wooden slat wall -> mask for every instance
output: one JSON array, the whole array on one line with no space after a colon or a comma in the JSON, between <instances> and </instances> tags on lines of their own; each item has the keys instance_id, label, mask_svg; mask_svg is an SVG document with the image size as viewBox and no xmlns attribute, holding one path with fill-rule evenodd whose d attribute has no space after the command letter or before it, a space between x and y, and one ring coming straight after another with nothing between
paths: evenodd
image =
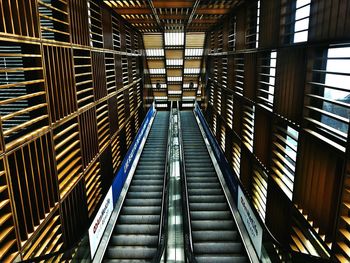
<instances>
[{"instance_id":1,"label":"wooden slat wall","mask_svg":"<svg viewBox=\"0 0 350 263\"><path fill-rule=\"evenodd\" d=\"M260 11L260 23L264 25L263 27L260 27L260 48L271 48L275 47L278 43L279 39L279 35L275 33L279 30L280 9L281 10L280 4L280 0L261 0L260 3L261 8Z\"/></svg>"},{"instance_id":2,"label":"wooden slat wall","mask_svg":"<svg viewBox=\"0 0 350 263\"><path fill-rule=\"evenodd\" d=\"M301 123L304 91L306 71L305 56L305 49L296 47L292 49L290 48L281 49L278 53L276 75L276 86L275 97L276 97L274 105L276 113L281 115L294 122Z\"/></svg>"},{"instance_id":3,"label":"wooden slat wall","mask_svg":"<svg viewBox=\"0 0 350 263\"><path fill-rule=\"evenodd\" d=\"M0 31L5 33L9 35L15 35L39 38L39 25L38 23L39 15L37 12L37 7L35 1L26 0L24 1L12 1L3 2L0 8L2 20L1 18L0 23Z\"/></svg>"},{"instance_id":4,"label":"wooden slat wall","mask_svg":"<svg viewBox=\"0 0 350 263\"><path fill-rule=\"evenodd\" d=\"M72 43L84 46L89 46L90 44L89 33L89 27L85 26L88 24L89 17L88 19L88 7L86 4L86 0L76 0L74 1L69 1L70 7L69 7L71 11L69 12L70 16L71 25L70 29L71 31Z\"/></svg>"},{"instance_id":5,"label":"wooden slat wall","mask_svg":"<svg viewBox=\"0 0 350 263\"><path fill-rule=\"evenodd\" d=\"M269 162L269 155L271 150L270 145L271 147L271 118L270 114L265 111L264 111L259 108L257 108L255 116L255 126L254 135L255 133L254 140L255 154L262 163L266 166L268 166Z\"/></svg>"},{"instance_id":6,"label":"wooden slat wall","mask_svg":"<svg viewBox=\"0 0 350 263\"><path fill-rule=\"evenodd\" d=\"M309 37L310 41L324 41L341 40L345 40L349 38L350 30L350 22L348 18L350 15L350 3L346 1L338 0L321 0L319 1L313 2L311 6L310 33Z\"/></svg>"},{"instance_id":7,"label":"wooden slat wall","mask_svg":"<svg viewBox=\"0 0 350 263\"><path fill-rule=\"evenodd\" d=\"M2 235L0 242L0 262L11 262L15 259L22 260L50 253L73 244L87 228L96 213L103 198L120 166L122 160L137 132L144 117L141 51L143 47L141 34L118 15L100 1L90 0L13 0L0 2L0 167L0 231ZM54 259L60 262L60 254Z\"/></svg>"},{"instance_id":8,"label":"wooden slat wall","mask_svg":"<svg viewBox=\"0 0 350 263\"><path fill-rule=\"evenodd\" d=\"M71 49L52 46L44 46L44 51L46 74L48 94L49 94L49 101L51 105L55 105L57 107L50 107L51 113L51 121L56 122L71 114L77 110L77 104L74 86L73 71L72 51Z\"/></svg>"},{"instance_id":9,"label":"wooden slat wall","mask_svg":"<svg viewBox=\"0 0 350 263\"><path fill-rule=\"evenodd\" d=\"M330 151L327 151L328 146L320 143L308 136L304 136L301 140L300 145L301 147L298 162L297 177L295 183L295 196L294 201L297 206L302 209L304 214L308 215L308 220L314 221L313 226L315 228L320 227L319 234L322 235L326 235L326 243L333 239L334 230L336 222L336 215L334 209L338 200L339 194L339 181L337 180L337 176L342 173L342 159Z\"/></svg>"},{"instance_id":10,"label":"wooden slat wall","mask_svg":"<svg viewBox=\"0 0 350 263\"><path fill-rule=\"evenodd\" d=\"M347 98L334 99L334 109L324 108L324 97L329 96L323 89L326 75L327 51L331 43L348 47L349 27L345 26L349 23L346 15L349 11L349 3L341 0L323 1L311 1L311 6L306 3L304 11L310 6L308 39L303 42L294 37L296 0L260 0L260 9L258 49L253 36L256 30L257 1L244 1L224 20L210 29L206 38L206 75L202 77L207 80L205 90L205 116L234 171L248 191L256 200L256 206L272 232L286 245L297 251L327 258L341 262L350 262L350 221L349 216L350 206L349 175L345 168L348 162L349 140L347 135L349 119L345 113L350 107ZM326 114L344 124L338 131L334 124L321 123L322 114ZM342 113L336 113L338 108L342 108ZM348 54L343 60L348 61ZM342 87L334 87L338 91Z\"/></svg>"}]
</instances>

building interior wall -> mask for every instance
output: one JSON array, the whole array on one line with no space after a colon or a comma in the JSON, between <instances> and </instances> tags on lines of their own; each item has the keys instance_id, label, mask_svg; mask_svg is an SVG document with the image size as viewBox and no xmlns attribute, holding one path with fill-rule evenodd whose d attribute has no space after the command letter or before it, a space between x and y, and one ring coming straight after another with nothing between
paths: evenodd
<instances>
[{"instance_id":1,"label":"building interior wall","mask_svg":"<svg viewBox=\"0 0 350 263\"><path fill-rule=\"evenodd\" d=\"M15 259L28 259L69 247L85 232L96 211L142 122L146 110L154 98L152 89L144 87L144 83L151 84L151 77L143 73L146 65L142 33L99 0L2 0L0 6L0 191L0 262L9 262ZM254 0L240 2L215 25L206 32L204 52L200 75L202 106L207 120L236 176L240 178L259 214L271 231L284 245L302 253L327 257L343 262L350 261L350 213L349 132L350 34L350 2L342 0ZM345 67L332 68L333 61Z\"/></svg>"},{"instance_id":2,"label":"building interior wall","mask_svg":"<svg viewBox=\"0 0 350 263\"><path fill-rule=\"evenodd\" d=\"M349 32L349 4L341 1L320 1L262 0L260 1L246 1L221 23L211 29L206 38L206 102L204 106L206 118L232 167L233 171L240 179L251 196L253 204L273 234L288 247L296 251L318 256L328 257L341 262L348 262L350 253L350 227L349 223L350 205L349 163L348 159L349 143L348 133L349 115L348 84L350 71Z\"/></svg>"},{"instance_id":3,"label":"building interior wall","mask_svg":"<svg viewBox=\"0 0 350 263\"><path fill-rule=\"evenodd\" d=\"M0 1L0 107L1 117L0 142L0 262L9 262L15 259L26 259L49 253L68 247L79 239L87 229L112 181L115 174L144 117L142 72L143 64L141 53L143 48L142 37L140 33L101 1L89 1L83 0L65 1L45 0L41 1L23 0Z\"/></svg>"}]
</instances>

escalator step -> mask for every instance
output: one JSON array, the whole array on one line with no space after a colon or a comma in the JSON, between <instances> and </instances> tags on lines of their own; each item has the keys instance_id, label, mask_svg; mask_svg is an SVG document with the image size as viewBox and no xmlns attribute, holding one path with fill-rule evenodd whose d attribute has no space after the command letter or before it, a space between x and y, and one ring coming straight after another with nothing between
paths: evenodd
<instances>
[{"instance_id":1,"label":"escalator step","mask_svg":"<svg viewBox=\"0 0 350 263\"><path fill-rule=\"evenodd\" d=\"M141 245L155 247L157 246L158 239L158 235L144 235L141 234L137 235L112 235L111 239L110 240L110 244L114 246L143 246Z\"/></svg>"},{"instance_id":2,"label":"escalator step","mask_svg":"<svg viewBox=\"0 0 350 263\"><path fill-rule=\"evenodd\" d=\"M218 189L188 189L189 194L190 196L193 195L206 195L204 194L211 195L220 195L224 194Z\"/></svg>"},{"instance_id":3,"label":"escalator step","mask_svg":"<svg viewBox=\"0 0 350 263\"><path fill-rule=\"evenodd\" d=\"M187 174L186 174L188 178L193 177L198 177L196 176L203 177L215 177L215 171L210 171L206 172L202 171L201 172L197 171L190 171L192 172L187 172Z\"/></svg>"},{"instance_id":4,"label":"escalator step","mask_svg":"<svg viewBox=\"0 0 350 263\"><path fill-rule=\"evenodd\" d=\"M227 211L191 211L190 213L192 221L193 220L232 220L232 216L230 212L226 210Z\"/></svg>"},{"instance_id":5,"label":"escalator step","mask_svg":"<svg viewBox=\"0 0 350 263\"><path fill-rule=\"evenodd\" d=\"M220 254L218 255L225 254L240 254L243 252L243 248L241 242L226 242L228 241L222 242L215 241L213 242L196 242L194 245L194 253L197 254Z\"/></svg>"},{"instance_id":6,"label":"escalator step","mask_svg":"<svg viewBox=\"0 0 350 263\"><path fill-rule=\"evenodd\" d=\"M238 235L237 231L233 230L219 230L215 231L193 231L192 234L193 238L196 242L211 241L216 241L218 240L223 241L231 241L237 239Z\"/></svg>"},{"instance_id":7,"label":"escalator step","mask_svg":"<svg viewBox=\"0 0 350 263\"><path fill-rule=\"evenodd\" d=\"M139 259L104 259L103 262L106 263L149 263L149 260Z\"/></svg>"},{"instance_id":8,"label":"escalator step","mask_svg":"<svg viewBox=\"0 0 350 263\"><path fill-rule=\"evenodd\" d=\"M248 262L244 249L228 204L215 170L208 151L193 113L184 111L180 113L182 130L186 172L189 200L192 237L195 257L198 263L209 263L218 262L222 263L243 262Z\"/></svg>"},{"instance_id":9,"label":"escalator step","mask_svg":"<svg viewBox=\"0 0 350 263\"><path fill-rule=\"evenodd\" d=\"M156 191L152 192L129 192L127 196L127 198L161 198L162 194L162 192L160 191Z\"/></svg>"},{"instance_id":10,"label":"escalator step","mask_svg":"<svg viewBox=\"0 0 350 263\"><path fill-rule=\"evenodd\" d=\"M157 234L159 230L159 225L157 224L119 224L117 225L116 225L114 230L119 234L149 234Z\"/></svg>"},{"instance_id":11,"label":"escalator step","mask_svg":"<svg viewBox=\"0 0 350 263\"><path fill-rule=\"evenodd\" d=\"M161 206L161 202L160 198L150 198L146 199L130 198L132 199L128 198L124 201L124 205L127 206Z\"/></svg>"},{"instance_id":12,"label":"escalator step","mask_svg":"<svg viewBox=\"0 0 350 263\"><path fill-rule=\"evenodd\" d=\"M151 259L154 255L156 251L157 247L151 248L153 247L135 246L109 246L106 252L106 255L111 258L130 259Z\"/></svg>"},{"instance_id":13,"label":"escalator step","mask_svg":"<svg viewBox=\"0 0 350 263\"><path fill-rule=\"evenodd\" d=\"M219 189L221 192L221 186L219 182L211 183L200 183L194 182L196 183L190 182L188 182L188 187L191 189Z\"/></svg>"},{"instance_id":14,"label":"escalator step","mask_svg":"<svg viewBox=\"0 0 350 263\"><path fill-rule=\"evenodd\" d=\"M212 202L225 202L226 200L225 196L222 194L220 195L193 195L189 196L189 200L191 203L195 203Z\"/></svg>"},{"instance_id":15,"label":"escalator step","mask_svg":"<svg viewBox=\"0 0 350 263\"><path fill-rule=\"evenodd\" d=\"M117 263L136 263L149 262L154 256L157 250L162 196L166 153L169 113L167 112L157 112L157 113L142 152L122 208L111 238L105 255L104 262Z\"/></svg>"},{"instance_id":16,"label":"escalator step","mask_svg":"<svg viewBox=\"0 0 350 263\"><path fill-rule=\"evenodd\" d=\"M210 220L191 220L191 225L193 230L233 230L235 229L235 225L233 221L234 220L214 220L216 221Z\"/></svg>"},{"instance_id":17,"label":"escalator step","mask_svg":"<svg viewBox=\"0 0 350 263\"><path fill-rule=\"evenodd\" d=\"M136 186L132 185L129 187L129 191L134 192L153 192L162 191L163 185L155 186L146 186L148 187L140 186Z\"/></svg>"},{"instance_id":18,"label":"escalator step","mask_svg":"<svg viewBox=\"0 0 350 263\"><path fill-rule=\"evenodd\" d=\"M132 215L147 215L160 214L161 207L159 206L142 206L138 207L130 206L123 206L121 213L121 214Z\"/></svg>"},{"instance_id":19,"label":"escalator step","mask_svg":"<svg viewBox=\"0 0 350 263\"><path fill-rule=\"evenodd\" d=\"M120 217L118 219L118 223L123 224L158 224L160 220L160 215L141 215L143 216L135 215L120 215Z\"/></svg>"},{"instance_id":20,"label":"escalator step","mask_svg":"<svg viewBox=\"0 0 350 263\"><path fill-rule=\"evenodd\" d=\"M148 187L149 186L154 186L158 185L157 186L161 185L162 187L163 183L163 180L161 179L142 179L134 178L133 183L133 185L137 186L141 185L142 186Z\"/></svg>"},{"instance_id":21,"label":"escalator step","mask_svg":"<svg viewBox=\"0 0 350 263\"><path fill-rule=\"evenodd\" d=\"M215 203L211 202L207 203L203 202L204 203L191 203L190 201L190 207L191 211L228 211L229 209L228 205L225 203Z\"/></svg>"},{"instance_id":22,"label":"escalator step","mask_svg":"<svg viewBox=\"0 0 350 263\"><path fill-rule=\"evenodd\" d=\"M138 180L138 179L145 180L163 180L162 177L163 179L163 174L145 174L141 172L140 172L136 174L135 174L133 178L135 181L135 179Z\"/></svg>"},{"instance_id":23,"label":"escalator step","mask_svg":"<svg viewBox=\"0 0 350 263\"><path fill-rule=\"evenodd\" d=\"M215 262L219 263L248 263L249 261L247 257L242 255L215 255L215 256L211 254L206 255L204 254L205 255L196 256L196 261L199 263L211 263Z\"/></svg>"}]
</instances>

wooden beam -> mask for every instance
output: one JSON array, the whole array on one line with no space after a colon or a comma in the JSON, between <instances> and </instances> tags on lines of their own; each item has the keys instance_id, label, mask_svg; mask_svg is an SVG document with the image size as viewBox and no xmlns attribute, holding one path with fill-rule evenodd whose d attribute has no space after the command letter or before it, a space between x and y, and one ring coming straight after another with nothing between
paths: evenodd
<instances>
[{"instance_id":1,"label":"wooden beam","mask_svg":"<svg viewBox=\"0 0 350 263\"><path fill-rule=\"evenodd\" d=\"M163 28L160 20L156 10L154 6L154 4L152 0L148 0L148 3L151 9L153 15L161 31L163 30Z\"/></svg>"},{"instance_id":2,"label":"wooden beam","mask_svg":"<svg viewBox=\"0 0 350 263\"><path fill-rule=\"evenodd\" d=\"M200 0L196 0L192 8L191 13L188 19L186 25L186 29L189 26L192 21L198 7L199 6Z\"/></svg>"},{"instance_id":3,"label":"wooden beam","mask_svg":"<svg viewBox=\"0 0 350 263\"><path fill-rule=\"evenodd\" d=\"M142 14L147 14L152 15L152 10L148 8L113 8L115 12L121 15L125 15Z\"/></svg>"},{"instance_id":4,"label":"wooden beam","mask_svg":"<svg viewBox=\"0 0 350 263\"><path fill-rule=\"evenodd\" d=\"M196 14L204 14L221 15L226 14L230 12L230 9L222 8L198 8L196 12Z\"/></svg>"},{"instance_id":5,"label":"wooden beam","mask_svg":"<svg viewBox=\"0 0 350 263\"><path fill-rule=\"evenodd\" d=\"M170 19L179 19L183 20L187 19L188 16L184 14L160 14L159 17L161 20Z\"/></svg>"},{"instance_id":6,"label":"wooden beam","mask_svg":"<svg viewBox=\"0 0 350 263\"><path fill-rule=\"evenodd\" d=\"M132 24L140 23L143 24L151 23L155 23L157 22L153 19L139 19L141 18L135 19L137 18L133 19L132 18L130 19L126 19ZM219 20L213 19L193 19L192 22L192 24L213 24L217 22ZM163 20L162 18L159 19ZM182 20L184 20L183 18Z\"/></svg>"},{"instance_id":7,"label":"wooden beam","mask_svg":"<svg viewBox=\"0 0 350 263\"><path fill-rule=\"evenodd\" d=\"M193 4L192 1L159 1L155 0L154 3L155 8L191 8Z\"/></svg>"},{"instance_id":8,"label":"wooden beam","mask_svg":"<svg viewBox=\"0 0 350 263\"><path fill-rule=\"evenodd\" d=\"M152 23L156 23L156 20L152 19L126 19L129 23L134 24L139 23L143 24Z\"/></svg>"},{"instance_id":9,"label":"wooden beam","mask_svg":"<svg viewBox=\"0 0 350 263\"><path fill-rule=\"evenodd\" d=\"M194 19L193 21L192 19L192 24L214 24L219 20L215 19Z\"/></svg>"}]
</instances>

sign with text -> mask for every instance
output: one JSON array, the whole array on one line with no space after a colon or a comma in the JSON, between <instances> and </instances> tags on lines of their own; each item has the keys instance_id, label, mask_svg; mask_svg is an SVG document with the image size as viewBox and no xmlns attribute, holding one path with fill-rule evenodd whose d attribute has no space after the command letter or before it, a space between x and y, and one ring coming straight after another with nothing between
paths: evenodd
<instances>
[{"instance_id":1,"label":"sign with text","mask_svg":"<svg viewBox=\"0 0 350 263\"><path fill-rule=\"evenodd\" d=\"M112 187L111 187L108 192L101 205L89 229L89 240L90 246L91 258L93 258L95 254L99 244L100 240L102 237L104 233L104 231L108 223L109 219L112 214L113 210L113 202Z\"/></svg>"},{"instance_id":2,"label":"sign with text","mask_svg":"<svg viewBox=\"0 0 350 263\"><path fill-rule=\"evenodd\" d=\"M258 220L255 216L250 206L248 201L242 191L240 187L238 187L238 201L237 208L241 216L243 222L247 230L249 236L251 240L259 258L260 258L261 254L262 239L263 233L262 227L260 225Z\"/></svg>"}]
</instances>

